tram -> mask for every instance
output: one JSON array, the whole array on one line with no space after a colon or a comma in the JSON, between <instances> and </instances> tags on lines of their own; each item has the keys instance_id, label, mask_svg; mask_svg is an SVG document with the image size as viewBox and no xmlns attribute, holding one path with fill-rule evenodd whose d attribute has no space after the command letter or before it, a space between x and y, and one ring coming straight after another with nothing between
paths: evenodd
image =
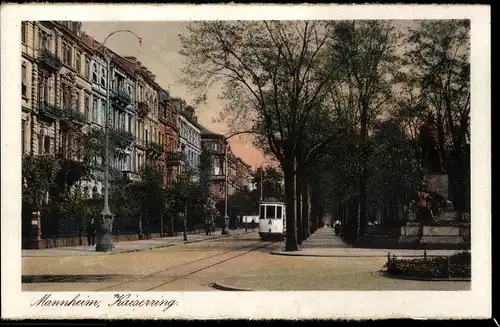
<instances>
[{"instance_id":1,"label":"tram","mask_svg":"<svg viewBox=\"0 0 500 327\"><path fill-rule=\"evenodd\" d=\"M272 239L270 238L284 239L286 231L286 219L285 204L281 202L269 200L270 201L263 201L260 203L259 228L259 236L263 239Z\"/></svg>"}]
</instances>

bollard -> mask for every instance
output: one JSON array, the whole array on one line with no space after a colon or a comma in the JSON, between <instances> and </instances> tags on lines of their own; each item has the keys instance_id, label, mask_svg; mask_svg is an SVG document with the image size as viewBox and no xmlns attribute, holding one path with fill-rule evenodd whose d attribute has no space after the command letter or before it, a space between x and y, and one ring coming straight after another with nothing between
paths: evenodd
<instances>
[{"instance_id":1,"label":"bollard","mask_svg":"<svg viewBox=\"0 0 500 327\"><path fill-rule=\"evenodd\" d=\"M424 260L427 260L427 253L425 249L424 252Z\"/></svg>"}]
</instances>

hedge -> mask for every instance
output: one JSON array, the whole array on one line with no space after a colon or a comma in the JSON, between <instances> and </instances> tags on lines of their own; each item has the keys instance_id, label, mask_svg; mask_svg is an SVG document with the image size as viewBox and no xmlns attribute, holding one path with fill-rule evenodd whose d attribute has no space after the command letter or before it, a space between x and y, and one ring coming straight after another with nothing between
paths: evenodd
<instances>
[{"instance_id":1,"label":"hedge","mask_svg":"<svg viewBox=\"0 0 500 327\"><path fill-rule=\"evenodd\" d=\"M399 275L407 277L428 278L450 279L453 278L471 278L471 254L467 250L450 256L430 257L424 256L424 257L413 259L404 259L389 256L388 261L386 265L388 274Z\"/></svg>"}]
</instances>

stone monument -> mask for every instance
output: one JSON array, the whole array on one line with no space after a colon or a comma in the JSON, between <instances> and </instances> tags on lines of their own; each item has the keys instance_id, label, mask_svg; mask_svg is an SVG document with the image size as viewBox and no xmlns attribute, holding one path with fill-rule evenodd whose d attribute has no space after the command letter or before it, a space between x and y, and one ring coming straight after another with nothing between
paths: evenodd
<instances>
[{"instance_id":1,"label":"stone monument","mask_svg":"<svg viewBox=\"0 0 500 327\"><path fill-rule=\"evenodd\" d=\"M420 131L419 141L423 156L424 177L421 185L410 199L408 218L406 225L401 227L401 232L398 243L423 244L457 244L466 243L463 236L464 232L456 224L460 218L460 212L456 211L452 203L449 199L449 193L448 176L443 168L441 153L439 147L437 128L433 115L429 115L426 122Z\"/></svg>"}]
</instances>

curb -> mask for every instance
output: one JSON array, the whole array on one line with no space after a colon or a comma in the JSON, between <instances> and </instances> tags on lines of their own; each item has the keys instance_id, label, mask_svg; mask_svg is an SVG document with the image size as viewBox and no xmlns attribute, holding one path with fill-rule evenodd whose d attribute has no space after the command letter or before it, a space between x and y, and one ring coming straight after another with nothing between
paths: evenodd
<instances>
[{"instance_id":1,"label":"curb","mask_svg":"<svg viewBox=\"0 0 500 327\"><path fill-rule=\"evenodd\" d=\"M300 254L296 253L276 252L274 251L269 254L276 255L286 256L301 257L370 257L387 258L387 254L381 254L365 255L367 254L362 255L358 255L352 254L353 255L341 254L333 254L335 255L327 254Z\"/></svg>"},{"instance_id":2,"label":"curb","mask_svg":"<svg viewBox=\"0 0 500 327\"><path fill-rule=\"evenodd\" d=\"M404 276L392 274L390 272L384 271L378 271L377 273L383 276L384 277L403 280L427 281L434 282L471 282L471 278L434 278L416 277Z\"/></svg>"},{"instance_id":3,"label":"curb","mask_svg":"<svg viewBox=\"0 0 500 327\"><path fill-rule=\"evenodd\" d=\"M111 255L129 253L145 251L149 251L154 249L165 248L176 246L184 244L189 244L201 242L206 241L210 241L227 237L232 237L232 236L236 238L243 235L250 233L251 232L245 232L235 235L220 235L209 238L202 239L190 241L182 241L178 243L168 244L149 247L144 248L132 249L120 250L108 252L104 252L99 255ZM58 255L54 256L46 255L48 256L40 255L27 255L21 257L25 258L44 257L59 257ZM71 256L90 256L86 253L81 254L73 255Z\"/></svg>"},{"instance_id":4,"label":"curb","mask_svg":"<svg viewBox=\"0 0 500 327\"><path fill-rule=\"evenodd\" d=\"M303 257L341 257L346 258L351 257L366 258L370 257L375 258L387 258L387 253L383 254L327 254L313 254L315 253L307 254L299 254L300 250L297 252L298 251L290 252L286 252L280 251L278 252L274 251L269 254L276 255L286 256ZM439 257L443 255L435 255L429 254L426 256L431 257ZM401 255L396 255L396 257L405 257L405 255ZM406 255L407 256L412 257L412 255Z\"/></svg>"},{"instance_id":5,"label":"curb","mask_svg":"<svg viewBox=\"0 0 500 327\"><path fill-rule=\"evenodd\" d=\"M215 289L223 291L239 291L250 292L254 292L255 290L244 288L238 288L227 285L221 283L217 283L211 283L209 286Z\"/></svg>"}]
</instances>

